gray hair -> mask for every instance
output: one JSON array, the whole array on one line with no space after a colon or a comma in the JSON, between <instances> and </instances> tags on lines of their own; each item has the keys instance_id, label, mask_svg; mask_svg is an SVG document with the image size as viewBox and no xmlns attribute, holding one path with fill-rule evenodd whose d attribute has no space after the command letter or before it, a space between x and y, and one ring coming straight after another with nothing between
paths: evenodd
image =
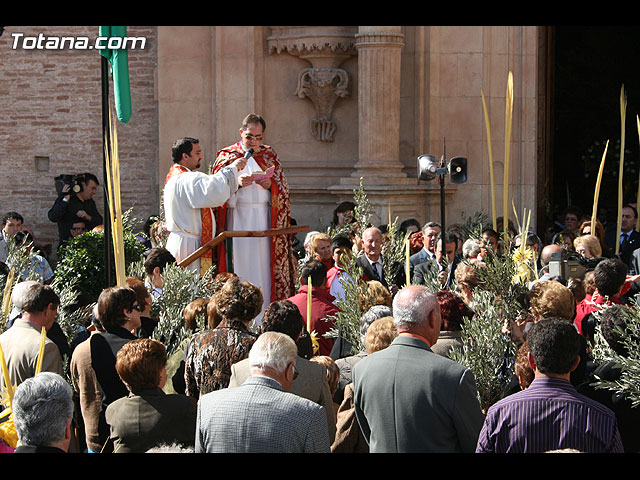
<instances>
[{"instance_id":1,"label":"gray hair","mask_svg":"<svg viewBox=\"0 0 640 480\"><path fill-rule=\"evenodd\" d=\"M440 223L434 221L430 221L426 223L425 223L422 228L422 232L425 233L428 228L437 228L441 230L442 230L442 227Z\"/></svg>"},{"instance_id":2,"label":"gray hair","mask_svg":"<svg viewBox=\"0 0 640 480\"><path fill-rule=\"evenodd\" d=\"M33 280L27 280L18 283L14 286L12 291L11 298L13 306L9 316L9 320L13 320L21 315L23 305L26 294L31 286L40 283Z\"/></svg>"},{"instance_id":3,"label":"gray hair","mask_svg":"<svg viewBox=\"0 0 640 480\"><path fill-rule=\"evenodd\" d=\"M481 252L481 248L479 242L474 239L467 239L464 243L462 247L462 253L465 258L474 258L478 256Z\"/></svg>"},{"instance_id":4,"label":"gray hair","mask_svg":"<svg viewBox=\"0 0 640 480\"><path fill-rule=\"evenodd\" d=\"M163 443L149 449L144 453L162 453L160 454L169 453L194 453L195 451L193 447L188 445L183 445L178 443L174 443L170 444Z\"/></svg>"},{"instance_id":5,"label":"gray hair","mask_svg":"<svg viewBox=\"0 0 640 480\"><path fill-rule=\"evenodd\" d=\"M276 331L270 331L261 334L253 345L249 353L249 364L251 369L256 369L261 370L270 369L279 374L283 373L291 362L295 363L298 353L298 349L296 344L290 336Z\"/></svg>"},{"instance_id":6,"label":"gray hair","mask_svg":"<svg viewBox=\"0 0 640 480\"><path fill-rule=\"evenodd\" d=\"M306 249L309 246L312 239L316 234L321 233L318 231L312 231L308 232L303 243L303 245Z\"/></svg>"},{"instance_id":7,"label":"gray hair","mask_svg":"<svg viewBox=\"0 0 640 480\"><path fill-rule=\"evenodd\" d=\"M415 327L423 327L427 322L432 311L440 308L437 298L427 287L420 285L410 285L400 290L393 299L393 316L396 327L399 328L411 329Z\"/></svg>"},{"instance_id":8,"label":"gray hair","mask_svg":"<svg viewBox=\"0 0 640 480\"><path fill-rule=\"evenodd\" d=\"M382 231L377 227L373 226L365 229L362 234L362 238L364 238L365 234L368 232L376 232L381 235L382 235Z\"/></svg>"},{"instance_id":9,"label":"gray hair","mask_svg":"<svg viewBox=\"0 0 640 480\"><path fill-rule=\"evenodd\" d=\"M27 379L18 386L14 395L12 405L15 426L20 441L23 445L44 446L51 445L65 438L65 432L67 423L72 417L74 409L72 388L60 375L50 372L42 372L35 376Z\"/></svg>"},{"instance_id":10,"label":"gray hair","mask_svg":"<svg viewBox=\"0 0 640 480\"><path fill-rule=\"evenodd\" d=\"M360 332L363 346L365 343L365 339L368 328L374 321L378 319L383 317L392 316L392 308L388 306L384 305L374 305L366 312L361 316L360 321Z\"/></svg>"},{"instance_id":11,"label":"gray hair","mask_svg":"<svg viewBox=\"0 0 640 480\"><path fill-rule=\"evenodd\" d=\"M21 311L25 297L28 291L31 286L39 283L39 282L31 280L21 282L17 283L13 288L12 293L12 302L15 308Z\"/></svg>"}]
</instances>

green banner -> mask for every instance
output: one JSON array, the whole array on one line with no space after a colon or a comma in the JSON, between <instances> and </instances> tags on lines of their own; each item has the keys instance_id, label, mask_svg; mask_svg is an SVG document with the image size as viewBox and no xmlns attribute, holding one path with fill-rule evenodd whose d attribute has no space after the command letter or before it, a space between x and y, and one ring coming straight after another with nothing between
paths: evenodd
<instances>
[{"instance_id":1,"label":"green banner","mask_svg":"<svg viewBox=\"0 0 640 480\"><path fill-rule=\"evenodd\" d=\"M102 45L106 48L100 49L100 53L110 62L114 88L114 95L117 118L123 123L127 123L131 116L132 111L128 65L128 51L124 48L114 49L106 47L115 43L108 40L102 40ZM127 26L99 26L99 35L106 38L119 37L124 38L127 34Z\"/></svg>"}]
</instances>

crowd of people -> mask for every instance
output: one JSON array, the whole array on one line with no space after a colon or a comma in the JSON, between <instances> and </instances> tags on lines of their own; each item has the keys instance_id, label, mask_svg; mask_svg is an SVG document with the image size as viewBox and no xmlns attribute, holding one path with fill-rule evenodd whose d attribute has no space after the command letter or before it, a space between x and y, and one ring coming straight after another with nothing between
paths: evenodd
<instances>
[{"instance_id":1,"label":"crowd of people","mask_svg":"<svg viewBox=\"0 0 640 480\"><path fill-rule=\"evenodd\" d=\"M638 277L613 249L587 243L591 233L577 236L571 249L560 234L547 246L534 233L515 235L511 246L491 228L485 228L479 238L465 238L456 226L443 233L438 222L404 221L399 234L411 235L410 282L399 273L389 276L382 272L387 233L385 226L364 228L361 239L351 234L349 214L333 237L322 231L308 234L299 253L299 291L288 298L265 304L262 289L232 273L220 273L217 278L221 286L212 297L195 299L184 311L185 326L195 332L171 360L162 341L152 338L157 319L150 319L150 307L162 292L162 271L176 259L167 249L157 246L146 252L146 278L128 278L126 286L106 288L97 300L85 340L67 339L55 327L60 299L46 282L22 281L13 288L13 312L0 342L11 381L17 387L13 396L13 419L20 441L15 452L335 452L544 452L548 451L635 452L640 449L637 411L629 402L590 386L594 375L614 379L620 372L613 364L595 365L589 355L597 322L613 348L623 352L616 327L624 324L627 299L634 294ZM462 344L462 322L474 316L473 290L481 287L477 269L522 244L536 252L540 278L529 285L529 316L504 326L518 348L513 377L501 400L482 411L473 371L449 358L450 349ZM334 324L340 303L336 282L344 284L349 257L362 269L367 291L361 300L361 350L357 352L344 338L324 336ZM548 272L554 254L572 252L586 259L597 259L582 278L556 278ZM436 271L440 290L424 281L426 271ZM207 318L207 329L196 331L195 316ZM40 352L42 328L48 333ZM67 372L62 358L70 358ZM602 308L602 317L592 314Z\"/></svg>"},{"instance_id":2,"label":"crowd of people","mask_svg":"<svg viewBox=\"0 0 640 480\"><path fill-rule=\"evenodd\" d=\"M477 237L457 225L443 229L439 222L404 219L395 233L386 225L358 225L353 201L339 204L326 231L308 231L302 243L294 236L280 235L254 257L245 255L254 243L231 243L232 253L218 248L188 266L197 276L205 265L218 265L217 288L211 298L196 298L184 308L184 327L192 333L175 351L169 351L156 328L161 318L152 318L151 307L163 294L163 275L167 265L183 261L223 229L282 229L289 206L269 210L265 205L288 196L288 186L272 149L260 147L266 124L259 116L248 116L241 125L239 143L220 151L211 173L195 172L203 157L197 139L179 139L172 151L174 162L165 191L166 227L170 234L165 247L153 243L144 258L145 277L128 277L125 285L104 288L78 338L66 338L56 321L61 300L50 284L51 276L17 282L12 291L12 306L0 342L8 376L0 378L3 391L12 392L12 417L0 417L0 429L13 421L18 441L12 447L6 432L0 444L5 451L26 452L125 453L160 452L199 453L410 453L512 453L568 452L615 453L640 451L639 409L617 394L592 387L594 377L616 380L621 372L615 363L597 364L590 352L598 328L614 351L627 355L619 334L640 284L640 258L635 207L628 204L623 210L622 233L598 221L594 228L575 207L566 209L563 221L540 237L533 231L502 234L491 226L480 226ZM487 408L480 407L478 382L471 368L453 360L451 350L463 345L462 327L478 313L473 293L483 288L480 272L490 263L520 248L534 253L529 259L536 275L527 285L526 315L504 319L503 331L517 350L511 378L500 399ZM49 214L60 226L60 242L100 224L100 213L90 207L98 180L85 174L78 182L84 195L67 196L66 186ZM360 289L359 341L336 335L334 327L350 281L365 287ZM22 216L12 211L3 218L0 252L7 262L7 242L24 229ZM391 234L408 238L411 254L406 263L384 261ZM563 275L566 258L575 258L584 268L581 276ZM158 219L154 217L139 240L147 242ZM73 207L75 217L59 220L66 209ZM363 277L351 278L354 264Z\"/></svg>"}]
</instances>

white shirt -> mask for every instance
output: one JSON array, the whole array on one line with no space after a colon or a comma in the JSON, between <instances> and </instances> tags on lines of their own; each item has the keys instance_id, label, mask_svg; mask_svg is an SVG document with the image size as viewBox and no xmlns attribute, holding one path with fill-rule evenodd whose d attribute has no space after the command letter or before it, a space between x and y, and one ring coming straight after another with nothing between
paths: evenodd
<instances>
[{"instance_id":1,"label":"white shirt","mask_svg":"<svg viewBox=\"0 0 640 480\"><path fill-rule=\"evenodd\" d=\"M271 249L272 237L252 237L248 238L233 238L233 271L242 280L248 281L261 288L263 296L263 305L262 310L255 321L257 325L261 324L262 315L271 301L272 272L271 267ZM271 229L270 209L271 205L271 191L253 182L251 185L241 188L231 196L227 204L227 220L226 229L233 231L262 231ZM248 158L246 166L238 175L245 174L252 174L262 169L252 156Z\"/></svg>"},{"instance_id":2,"label":"white shirt","mask_svg":"<svg viewBox=\"0 0 640 480\"><path fill-rule=\"evenodd\" d=\"M372 268L377 274L379 278L380 282L382 280L383 276L383 264L382 255L379 256L377 261L372 261L365 253L364 255L365 257L370 264Z\"/></svg>"}]
</instances>

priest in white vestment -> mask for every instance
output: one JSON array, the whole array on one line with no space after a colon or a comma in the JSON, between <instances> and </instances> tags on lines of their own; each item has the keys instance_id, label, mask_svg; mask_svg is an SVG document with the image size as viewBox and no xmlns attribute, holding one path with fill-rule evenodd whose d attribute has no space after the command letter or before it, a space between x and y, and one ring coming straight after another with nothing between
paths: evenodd
<instances>
[{"instance_id":1,"label":"priest in white vestment","mask_svg":"<svg viewBox=\"0 0 640 480\"><path fill-rule=\"evenodd\" d=\"M165 247L175 258L177 263L195 252L202 244L203 221L206 228L212 229L215 236L215 223L211 209L224 204L238 189L237 176L238 170L243 168L247 160L242 157L212 176L196 170L201 166L203 155L197 139L185 138L177 141L172 148L173 164L167 176L164 191L164 205L166 228L170 233ZM200 260L199 258L186 267L200 274Z\"/></svg>"},{"instance_id":2,"label":"priest in white vestment","mask_svg":"<svg viewBox=\"0 0 640 480\"><path fill-rule=\"evenodd\" d=\"M271 229L271 191L255 181L246 186L242 186L248 181L242 179L263 171L253 157L249 157L245 168L238 175L238 182L242 187L236 193L232 195L227 203L227 229L233 231L264 231ZM233 263L233 271L242 279L248 281L262 289L264 300L262 310L256 319L256 324L261 324L262 315L267 307L271 302L271 283L272 279L271 266L271 237L234 237L232 241ZM271 184L269 179L265 185Z\"/></svg>"},{"instance_id":3,"label":"priest in white vestment","mask_svg":"<svg viewBox=\"0 0 640 480\"><path fill-rule=\"evenodd\" d=\"M247 165L237 177L240 188L225 205L215 209L215 218L218 231L257 231L276 230L291 227L289 187L277 154L272 147L262 142L266 124L261 116L249 113L242 122L239 141L218 151L212 172L217 172L229 165L239 157L248 157ZM231 246L233 254L229 255L226 242L219 243L216 249L219 272L233 272L242 279L260 287L264 298L263 311L271 302L285 299L295 294L296 276L296 262L290 235L277 235L268 237L233 237ZM257 315L256 324L261 324L262 315Z\"/></svg>"}]
</instances>

